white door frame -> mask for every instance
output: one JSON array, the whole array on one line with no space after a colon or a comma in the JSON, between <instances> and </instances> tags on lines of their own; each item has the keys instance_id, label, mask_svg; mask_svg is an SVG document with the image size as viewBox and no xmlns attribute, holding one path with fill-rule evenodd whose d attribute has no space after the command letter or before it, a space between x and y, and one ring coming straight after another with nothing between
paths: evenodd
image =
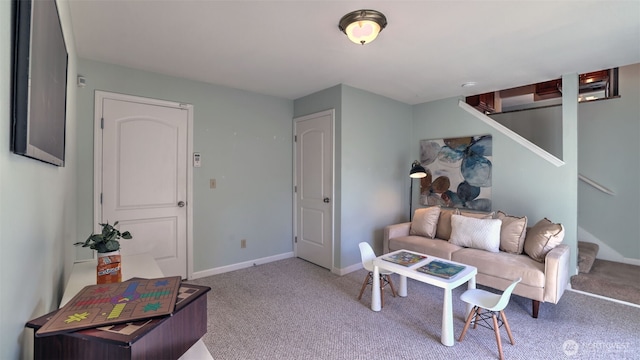
<instances>
[{"instance_id":1,"label":"white door frame","mask_svg":"<svg viewBox=\"0 0 640 360\"><path fill-rule=\"evenodd\" d=\"M335 208L336 204L335 197L335 175L336 158L335 147L335 109L331 109L293 118L293 136L297 135L297 122L312 118L330 115L331 119L331 126L332 130L331 137L331 147L332 151L331 166L332 176L331 181L332 193L330 194L331 200L331 242L332 246L331 259L331 273L340 274L339 270L336 266L335 251L336 253L335 242ZM294 239L299 236L298 232L297 213L297 191L293 191L293 231ZM293 143L293 183L296 189L300 187L297 183L297 149L296 140ZM294 240L294 256L298 256L297 249L297 242Z\"/></svg>"},{"instance_id":2,"label":"white door frame","mask_svg":"<svg viewBox=\"0 0 640 360\"><path fill-rule=\"evenodd\" d=\"M103 99L110 99L134 102L151 105L182 109L187 110L187 157L186 161L187 167L187 180L186 178L187 192L186 217L187 223L186 245L187 259L187 279L192 279L194 270L193 267L193 168L191 164L190 158L193 153L193 105L182 103L115 93L95 90L94 119L94 225L94 232L99 232L100 230L98 223L102 221L102 208L100 200L102 185L102 153L103 149L101 123L102 122L103 104Z\"/></svg>"}]
</instances>

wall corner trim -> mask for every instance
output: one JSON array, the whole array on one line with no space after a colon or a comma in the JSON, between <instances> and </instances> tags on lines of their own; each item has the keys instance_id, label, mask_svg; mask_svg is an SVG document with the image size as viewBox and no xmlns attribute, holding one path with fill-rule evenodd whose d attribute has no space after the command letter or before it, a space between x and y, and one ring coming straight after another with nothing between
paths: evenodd
<instances>
[{"instance_id":1,"label":"wall corner trim","mask_svg":"<svg viewBox=\"0 0 640 360\"><path fill-rule=\"evenodd\" d=\"M482 113L477 110L463 101L459 99L458 106L467 112L508 137L550 163L558 167L565 165L565 162L561 160L510 129L501 124Z\"/></svg>"}]
</instances>

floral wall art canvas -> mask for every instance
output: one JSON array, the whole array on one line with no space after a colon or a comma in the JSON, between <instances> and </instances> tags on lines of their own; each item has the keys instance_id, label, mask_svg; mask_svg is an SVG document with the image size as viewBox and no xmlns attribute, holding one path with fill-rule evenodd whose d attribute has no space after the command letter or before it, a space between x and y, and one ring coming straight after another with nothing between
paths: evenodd
<instances>
[{"instance_id":1,"label":"floral wall art canvas","mask_svg":"<svg viewBox=\"0 0 640 360\"><path fill-rule=\"evenodd\" d=\"M438 205L451 208L461 208L482 211L491 211L492 135L480 135L476 136L420 141L420 163L426 170L427 176L421 179L420 204L429 206Z\"/></svg>"}]
</instances>

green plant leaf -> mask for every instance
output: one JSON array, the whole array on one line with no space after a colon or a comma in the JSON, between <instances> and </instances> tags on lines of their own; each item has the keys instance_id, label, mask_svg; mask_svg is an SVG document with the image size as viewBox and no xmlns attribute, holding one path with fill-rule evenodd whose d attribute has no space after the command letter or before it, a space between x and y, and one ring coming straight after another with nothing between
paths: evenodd
<instances>
[{"instance_id":1,"label":"green plant leaf","mask_svg":"<svg viewBox=\"0 0 640 360\"><path fill-rule=\"evenodd\" d=\"M113 251L118 250L120 246L118 241L110 240L105 243L105 246L108 251Z\"/></svg>"},{"instance_id":2,"label":"green plant leaf","mask_svg":"<svg viewBox=\"0 0 640 360\"><path fill-rule=\"evenodd\" d=\"M102 242L104 239L103 235L99 234L92 234L87 241L88 242Z\"/></svg>"},{"instance_id":3,"label":"green plant leaf","mask_svg":"<svg viewBox=\"0 0 640 360\"><path fill-rule=\"evenodd\" d=\"M97 234L91 234L85 242L77 242L73 245L80 245L84 247L88 247L101 253L119 250L120 246L118 240L122 237L126 239L131 239L132 237L131 233L126 230L123 234L117 229L113 227L119 223L116 221L113 226L108 223L99 223L102 227L102 231Z\"/></svg>"}]
</instances>

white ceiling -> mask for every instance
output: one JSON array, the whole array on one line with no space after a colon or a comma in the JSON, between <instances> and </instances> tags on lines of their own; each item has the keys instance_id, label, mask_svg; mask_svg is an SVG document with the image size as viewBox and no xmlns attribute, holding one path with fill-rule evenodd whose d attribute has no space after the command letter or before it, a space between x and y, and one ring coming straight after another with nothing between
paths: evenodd
<instances>
[{"instance_id":1,"label":"white ceiling","mask_svg":"<svg viewBox=\"0 0 640 360\"><path fill-rule=\"evenodd\" d=\"M460 95L469 95L519 86L556 78L569 73L581 73L631 64L640 63L640 0L624 1L371 1L329 0L307 1L127 0L69 0L77 53L79 57L291 99L295 99L341 83L375 93L410 104L415 104ZM337 23L344 14L362 8L374 9L386 14L388 26L374 42L364 46L353 44L338 29ZM479 83L475 87L462 89L461 84L472 81Z\"/></svg>"}]
</instances>

